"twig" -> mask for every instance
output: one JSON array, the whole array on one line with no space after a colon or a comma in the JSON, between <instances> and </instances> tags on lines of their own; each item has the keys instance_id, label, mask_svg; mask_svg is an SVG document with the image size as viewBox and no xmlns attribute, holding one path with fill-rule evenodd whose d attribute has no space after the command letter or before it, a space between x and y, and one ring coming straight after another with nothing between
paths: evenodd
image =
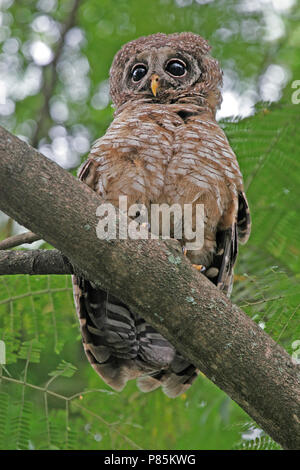
<instances>
[{"instance_id":1,"label":"twig","mask_svg":"<svg viewBox=\"0 0 300 470\"><path fill-rule=\"evenodd\" d=\"M26 232L20 234L9 237L2 241L0 241L0 250L6 250L26 243L30 244L41 239L41 237L32 232Z\"/></svg>"},{"instance_id":2,"label":"twig","mask_svg":"<svg viewBox=\"0 0 300 470\"><path fill-rule=\"evenodd\" d=\"M91 390L79 392L71 396L65 396L58 393L50 390L46 387L42 387L29 383L24 379L24 381L19 380L9 377L0 374L0 383L2 379L3 380L33 389L43 393L45 398L45 402L46 414L48 413L48 408L47 399L48 395L55 397L55 398L63 400L67 403L72 403L72 405L77 407L88 414L92 416L100 421L106 426L111 429L115 432L122 438L137 449L143 449L133 441L125 434L120 431L116 426L116 425L120 423L111 423L106 420L92 411L73 400L87 393L98 392L98 390ZM47 426L49 421L47 419Z\"/></svg>"}]
</instances>

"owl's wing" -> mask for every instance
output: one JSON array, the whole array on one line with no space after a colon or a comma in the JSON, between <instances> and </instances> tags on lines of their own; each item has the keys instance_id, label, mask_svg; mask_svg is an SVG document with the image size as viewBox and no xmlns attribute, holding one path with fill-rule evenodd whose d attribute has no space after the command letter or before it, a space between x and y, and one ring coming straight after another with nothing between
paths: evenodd
<instances>
[{"instance_id":1,"label":"owl's wing","mask_svg":"<svg viewBox=\"0 0 300 470\"><path fill-rule=\"evenodd\" d=\"M233 270L237 255L237 227L235 222L230 228L217 232L216 240L217 244L216 253L213 260L212 265L219 269L216 285L221 290L229 296L230 296L232 288L233 280Z\"/></svg>"},{"instance_id":2,"label":"owl's wing","mask_svg":"<svg viewBox=\"0 0 300 470\"><path fill-rule=\"evenodd\" d=\"M103 290L93 287L92 283L78 276L72 276L75 305L79 319L84 349L89 361L98 374L113 388L117 390L121 390L129 378L133 378L131 371L132 367L131 360L136 357L138 347L137 334L134 319L127 308L114 299L108 298L108 294ZM88 158L79 169L78 174L78 178L94 190L100 176L97 170L97 162L92 158Z\"/></svg>"},{"instance_id":3,"label":"owl's wing","mask_svg":"<svg viewBox=\"0 0 300 470\"><path fill-rule=\"evenodd\" d=\"M238 250L238 242L246 243L250 235L251 225L250 213L248 203L244 192L240 192L238 196L238 212L236 221L228 229L217 232L216 240L217 244L216 253L213 260L212 265L219 270L216 282L217 287L229 296L232 290L233 278L233 269L236 261Z\"/></svg>"},{"instance_id":4,"label":"owl's wing","mask_svg":"<svg viewBox=\"0 0 300 470\"><path fill-rule=\"evenodd\" d=\"M77 172L78 179L82 181L93 189L95 189L95 185L97 181L97 174L96 170L97 166L95 159L91 158L89 158L79 167L78 174Z\"/></svg>"},{"instance_id":5,"label":"owl's wing","mask_svg":"<svg viewBox=\"0 0 300 470\"><path fill-rule=\"evenodd\" d=\"M239 242L243 244L246 243L250 235L251 229L251 220L248 202L245 194L243 191L238 194L238 201L239 205L238 206L237 225L237 229Z\"/></svg>"}]
</instances>

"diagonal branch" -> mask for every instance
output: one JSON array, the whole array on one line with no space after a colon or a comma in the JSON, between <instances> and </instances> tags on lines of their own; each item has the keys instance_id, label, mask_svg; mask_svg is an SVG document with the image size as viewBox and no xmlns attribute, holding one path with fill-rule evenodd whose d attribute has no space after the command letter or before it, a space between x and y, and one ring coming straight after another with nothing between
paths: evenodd
<instances>
[{"instance_id":1,"label":"diagonal branch","mask_svg":"<svg viewBox=\"0 0 300 470\"><path fill-rule=\"evenodd\" d=\"M176 348L234 400L276 441L288 449L300 449L300 368L285 351L242 311L231 303L209 280L192 268L190 262L182 255L177 242L154 240L102 240L97 238L95 229L98 222L96 211L103 200L88 187L28 145L0 127L0 209L37 234L63 253L74 267L95 283L129 306L132 311L144 318L168 339Z\"/></svg>"}]
</instances>

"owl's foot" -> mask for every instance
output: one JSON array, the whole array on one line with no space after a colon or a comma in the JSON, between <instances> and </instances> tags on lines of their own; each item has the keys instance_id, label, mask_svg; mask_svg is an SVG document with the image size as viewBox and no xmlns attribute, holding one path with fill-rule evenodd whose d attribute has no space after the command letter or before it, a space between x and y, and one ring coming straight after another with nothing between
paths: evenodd
<instances>
[{"instance_id":1,"label":"owl's foot","mask_svg":"<svg viewBox=\"0 0 300 470\"><path fill-rule=\"evenodd\" d=\"M206 267L203 265L192 264L193 267L200 272L204 272L206 271Z\"/></svg>"},{"instance_id":2,"label":"owl's foot","mask_svg":"<svg viewBox=\"0 0 300 470\"><path fill-rule=\"evenodd\" d=\"M206 271L206 267L204 265L192 264L193 267L200 272L204 272ZM184 256L187 256L187 249L184 247L182 247L182 251Z\"/></svg>"}]
</instances>

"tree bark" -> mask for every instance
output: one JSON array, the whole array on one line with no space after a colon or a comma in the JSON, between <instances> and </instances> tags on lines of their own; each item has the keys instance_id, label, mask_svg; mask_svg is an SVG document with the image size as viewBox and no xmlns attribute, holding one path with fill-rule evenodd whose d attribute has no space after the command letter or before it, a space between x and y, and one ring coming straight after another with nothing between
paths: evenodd
<instances>
[{"instance_id":1,"label":"tree bark","mask_svg":"<svg viewBox=\"0 0 300 470\"><path fill-rule=\"evenodd\" d=\"M6 250L0 251L0 275L26 274L33 275L58 274L74 274L73 268L66 257L61 254L58 250L41 250Z\"/></svg>"},{"instance_id":2,"label":"tree bark","mask_svg":"<svg viewBox=\"0 0 300 470\"><path fill-rule=\"evenodd\" d=\"M98 221L96 210L103 200L88 187L22 141L0 127L0 209L61 251L69 260L71 264L88 278L129 306L131 310L144 318L166 337L176 348L234 400L276 441L286 449L300 449L300 368L285 351L242 311L218 290L208 279L191 267L190 262L182 255L178 242L155 240L99 240L95 231Z\"/></svg>"}]
</instances>

